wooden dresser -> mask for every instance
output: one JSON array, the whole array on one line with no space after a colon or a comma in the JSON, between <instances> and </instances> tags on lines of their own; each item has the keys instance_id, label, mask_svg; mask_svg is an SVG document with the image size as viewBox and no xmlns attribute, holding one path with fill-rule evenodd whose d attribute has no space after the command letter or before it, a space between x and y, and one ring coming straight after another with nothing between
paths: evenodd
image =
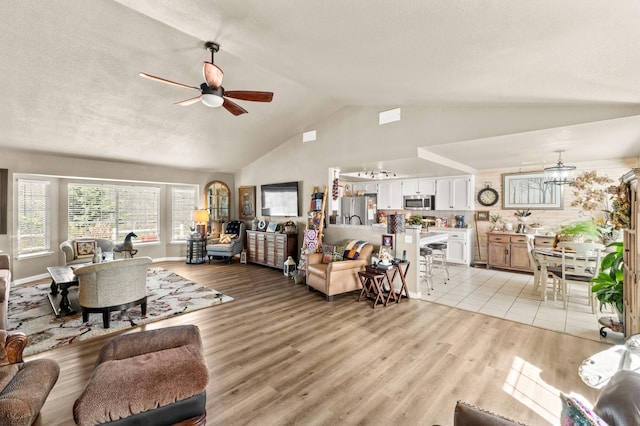
<instances>
[{"instance_id":1,"label":"wooden dresser","mask_svg":"<svg viewBox=\"0 0 640 426\"><path fill-rule=\"evenodd\" d=\"M629 191L631 211L629 228L624 230L624 277L623 286L624 318L624 324L625 338L640 332L640 317L638 311L640 307L640 294L638 290L638 272L640 268L640 256L638 249L640 242L640 235L638 232L638 226L640 223L640 201L638 197L638 181L640 178L640 168L634 168L623 176L623 181L629 185Z\"/></svg>"},{"instance_id":2,"label":"wooden dresser","mask_svg":"<svg viewBox=\"0 0 640 426\"><path fill-rule=\"evenodd\" d=\"M529 259L528 250L526 241L527 237L526 234L522 234L510 232L496 232L488 232L488 267L520 271L532 271ZM534 243L536 247L553 247L554 236L535 236Z\"/></svg>"},{"instance_id":3,"label":"wooden dresser","mask_svg":"<svg viewBox=\"0 0 640 426\"><path fill-rule=\"evenodd\" d=\"M282 269L284 268L284 261L290 256L297 261L297 234L293 233L281 234L283 233L273 233L247 230L247 261L249 262Z\"/></svg>"}]
</instances>

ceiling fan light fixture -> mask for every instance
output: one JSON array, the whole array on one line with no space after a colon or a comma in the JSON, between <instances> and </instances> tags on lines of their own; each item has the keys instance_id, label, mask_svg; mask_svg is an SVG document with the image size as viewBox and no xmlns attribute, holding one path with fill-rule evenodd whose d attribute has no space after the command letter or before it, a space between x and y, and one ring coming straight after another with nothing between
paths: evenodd
<instances>
[{"instance_id":1,"label":"ceiling fan light fixture","mask_svg":"<svg viewBox=\"0 0 640 426\"><path fill-rule=\"evenodd\" d=\"M209 94L203 93L201 96L201 102L205 105L209 107L216 108L222 106L224 102L223 98L217 95L213 94Z\"/></svg>"},{"instance_id":2,"label":"ceiling fan light fixture","mask_svg":"<svg viewBox=\"0 0 640 426\"><path fill-rule=\"evenodd\" d=\"M545 168L544 171L545 179L544 184L563 185L569 185L575 183L575 180L573 178L573 174L576 169L576 166L568 166L563 163L562 158L562 153L565 150L558 150L559 159L556 165L552 167Z\"/></svg>"}]
</instances>

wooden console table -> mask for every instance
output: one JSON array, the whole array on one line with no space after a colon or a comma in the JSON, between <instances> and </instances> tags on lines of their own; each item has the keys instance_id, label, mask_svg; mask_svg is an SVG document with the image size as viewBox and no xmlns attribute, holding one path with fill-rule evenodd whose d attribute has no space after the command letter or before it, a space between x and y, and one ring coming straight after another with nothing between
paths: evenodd
<instances>
[{"instance_id":1,"label":"wooden console table","mask_svg":"<svg viewBox=\"0 0 640 426\"><path fill-rule=\"evenodd\" d=\"M298 257L297 252L297 246L298 238L296 233L272 233L268 232L247 230L247 261L253 263L264 265L280 269L284 269L284 262L290 255L295 261Z\"/></svg>"}]
</instances>

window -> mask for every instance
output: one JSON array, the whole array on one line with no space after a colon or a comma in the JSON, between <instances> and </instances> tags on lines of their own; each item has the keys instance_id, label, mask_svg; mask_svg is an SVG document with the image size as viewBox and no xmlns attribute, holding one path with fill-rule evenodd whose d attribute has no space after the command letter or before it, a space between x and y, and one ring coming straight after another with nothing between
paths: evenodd
<instances>
[{"instance_id":1,"label":"window","mask_svg":"<svg viewBox=\"0 0 640 426\"><path fill-rule=\"evenodd\" d=\"M196 197L196 188L173 188L172 190L172 220L171 224L172 228L172 241L185 240L189 236L189 231L193 225L193 213L197 204Z\"/></svg>"},{"instance_id":2,"label":"window","mask_svg":"<svg viewBox=\"0 0 640 426\"><path fill-rule=\"evenodd\" d=\"M104 238L116 241L124 240L125 236L130 232L134 231L140 241L159 241L159 188L151 187L106 185L84 184L68 184L68 238L73 239L85 237Z\"/></svg>"},{"instance_id":3,"label":"window","mask_svg":"<svg viewBox=\"0 0 640 426\"><path fill-rule=\"evenodd\" d=\"M18 179L17 224L18 255L32 254L36 253L45 252L50 250L50 215L49 211L50 195L50 183L47 181L43 181L23 179Z\"/></svg>"}]
</instances>

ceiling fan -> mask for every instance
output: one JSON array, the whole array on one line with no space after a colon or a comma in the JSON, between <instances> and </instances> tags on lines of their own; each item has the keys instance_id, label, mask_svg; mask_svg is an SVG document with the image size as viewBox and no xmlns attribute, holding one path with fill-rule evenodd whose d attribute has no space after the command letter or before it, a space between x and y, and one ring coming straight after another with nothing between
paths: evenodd
<instances>
[{"instance_id":1,"label":"ceiling fan","mask_svg":"<svg viewBox=\"0 0 640 426\"><path fill-rule=\"evenodd\" d=\"M176 105L185 106L193 104L200 101L205 105L211 107L218 107L222 106L236 116L249 112L228 98L260 102L271 102L273 97L273 92L251 91L226 91L221 85L224 73L221 68L214 64L214 53L219 51L220 45L214 42L205 42L205 48L211 52L211 62L204 62L203 67L203 75L205 82L199 86L201 87L191 86L141 72L138 74L142 77L180 87L197 90L201 92L199 96L181 101L176 103Z\"/></svg>"}]
</instances>

